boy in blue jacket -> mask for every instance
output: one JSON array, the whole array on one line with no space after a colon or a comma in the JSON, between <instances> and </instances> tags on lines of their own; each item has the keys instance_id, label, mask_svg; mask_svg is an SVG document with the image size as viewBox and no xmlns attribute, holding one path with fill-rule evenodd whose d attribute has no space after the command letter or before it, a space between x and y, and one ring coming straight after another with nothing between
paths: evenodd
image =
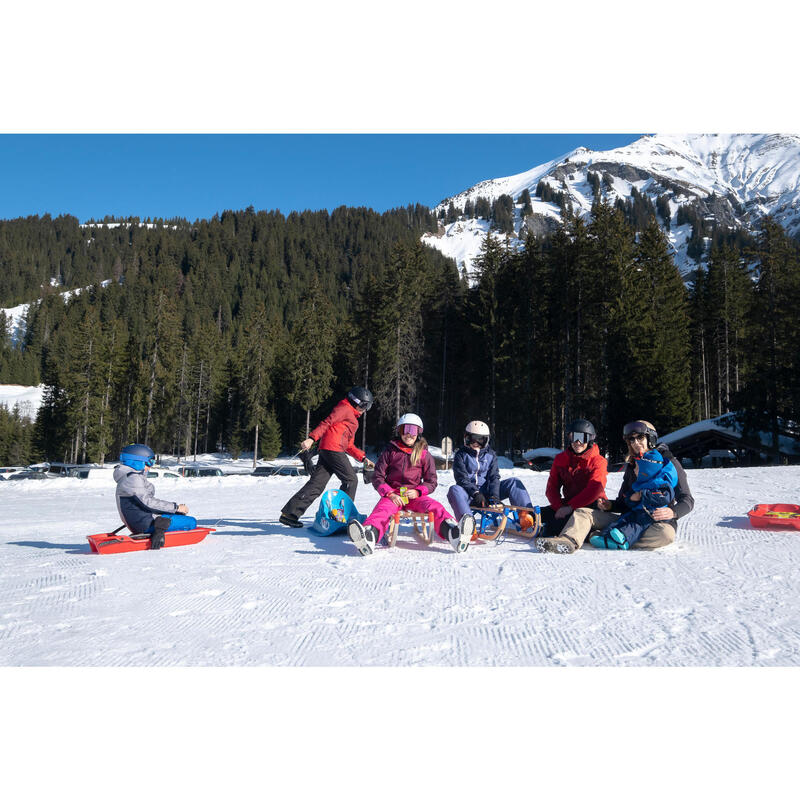
<instances>
[{"instance_id":1,"label":"boy in blue jacket","mask_svg":"<svg viewBox=\"0 0 800 800\"><path fill-rule=\"evenodd\" d=\"M595 547L606 549L616 549L627 550L638 540L645 529L653 524L652 511L657 508L669 506L673 501L678 480L677 470L670 460L665 460L659 450L651 449L636 459L634 469L636 476L630 494L624 497L624 501L631 509L602 531L590 537L589 542Z\"/></svg>"},{"instance_id":2,"label":"boy in blue jacket","mask_svg":"<svg viewBox=\"0 0 800 800\"><path fill-rule=\"evenodd\" d=\"M481 508L499 504L503 499L508 499L512 506L531 508L530 496L521 481L516 478L509 478L501 481L496 454L488 445L490 436L488 426L483 421L472 421L465 427L464 444L456 453L453 462L453 470L456 483L448 491L448 500L453 510L456 519L461 519L464 514L470 513L470 506Z\"/></svg>"}]
</instances>

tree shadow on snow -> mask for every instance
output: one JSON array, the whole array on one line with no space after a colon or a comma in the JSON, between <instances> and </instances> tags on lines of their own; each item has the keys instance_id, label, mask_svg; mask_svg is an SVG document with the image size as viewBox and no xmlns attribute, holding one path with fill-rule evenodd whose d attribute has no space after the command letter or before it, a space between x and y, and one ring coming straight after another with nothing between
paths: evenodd
<instances>
[{"instance_id":1,"label":"tree shadow on snow","mask_svg":"<svg viewBox=\"0 0 800 800\"><path fill-rule=\"evenodd\" d=\"M198 527L211 527L216 529L214 536L258 536L278 532L278 529L286 529L277 523L272 523L248 519L224 518L220 519L197 520ZM226 530L227 526L231 526L238 529Z\"/></svg>"},{"instance_id":2,"label":"tree shadow on snow","mask_svg":"<svg viewBox=\"0 0 800 800\"><path fill-rule=\"evenodd\" d=\"M6 544L13 545L31 547L39 549L57 549L69 554L91 554L91 549L88 543L82 544L74 542L68 542L60 543L41 541L11 541Z\"/></svg>"}]
</instances>

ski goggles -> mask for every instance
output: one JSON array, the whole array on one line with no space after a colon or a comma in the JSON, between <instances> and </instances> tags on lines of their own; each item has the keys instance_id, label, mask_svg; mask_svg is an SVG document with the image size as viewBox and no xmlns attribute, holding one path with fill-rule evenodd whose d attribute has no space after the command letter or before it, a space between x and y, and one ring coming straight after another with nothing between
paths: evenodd
<instances>
[{"instance_id":1,"label":"ski goggles","mask_svg":"<svg viewBox=\"0 0 800 800\"><path fill-rule=\"evenodd\" d=\"M404 424L398 427L398 432L401 436L406 435L417 436L422 432L422 428L414 424Z\"/></svg>"},{"instance_id":2,"label":"ski goggles","mask_svg":"<svg viewBox=\"0 0 800 800\"><path fill-rule=\"evenodd\" d=\"M595 438L590 434L585 432L579 431L571 431L567 433L567 439L568 443L574 443L576 442L588 444Z\"/></svg>"},{"instance_id":3,"label":"ski goggles","mask_svg":"<svg viewBox=\"0 0 800 800\"><path fill-rule=\"evenodd\" d=\"M626 424L623 429L623 439L628 442L633 434L640 434L644 436L650 435L654 437L656 436L656 431L641 421L635 421Z\"/></svg>"},{"instance_id":4,"label":"ski goggles","mask_svg":"<svg viewBox=\"0 0 800 800\"><path fill-rule=\"evenodd\" d=\"M477 443L482 448L486 446L488 442L488 436L469 433L465 434L465 441L468 446L473 443Z\"/></svg>"}]
</instances>

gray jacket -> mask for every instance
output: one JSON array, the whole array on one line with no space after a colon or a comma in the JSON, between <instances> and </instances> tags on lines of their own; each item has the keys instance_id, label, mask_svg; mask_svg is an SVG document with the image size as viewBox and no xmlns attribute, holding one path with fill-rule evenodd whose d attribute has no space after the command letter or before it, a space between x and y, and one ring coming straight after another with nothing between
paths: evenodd
<instances>
[{"instance_id":1,"label":"gray jacket","mask_svg":"<svg viewBox=\"0 0 800 800\"><path fill-rule=\"evenodd\" d=\"M160 500L154 497L155 489L152 483L146 480L142 472L138 472L126 465L120 464L114 470L113 477L117 484L116 489L116 503L121 518L128 528L134 533L144 533L149 531L155 518L163 513L173 514L177 513L177 503Z\"/></svg>"}]
</instances>

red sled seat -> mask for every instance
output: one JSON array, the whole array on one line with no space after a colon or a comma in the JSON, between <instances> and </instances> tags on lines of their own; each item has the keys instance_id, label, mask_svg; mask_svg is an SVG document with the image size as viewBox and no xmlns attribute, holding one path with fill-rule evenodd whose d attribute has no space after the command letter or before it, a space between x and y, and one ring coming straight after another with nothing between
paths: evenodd
<instances>
[{"instance_id":1,"label":"red sled seat","mask_svg":"<svg viewBox=\"0 0 800 800\"><path fill-rule=\"evenodd\" d=\"M125 534L113 532L87 536L92 552L100 554L106 554L144 550L150 549L150 534ZM188 531L166 531L164 547L170 547L194 544L203 540L209 534L217 529L202 526Z\"/></svg>"},{"instance_id":2,"label":"red sled seat","mask_svg":"<svg viewBox=\"0 0 800 800\"><path fill-rule=\"evenodd\" d=\"M781 529L789 528L800 531L800 505L792 504L758 504L747 513L752 527L762 529L766 528Z\"/></svg>"}]
</instances>

